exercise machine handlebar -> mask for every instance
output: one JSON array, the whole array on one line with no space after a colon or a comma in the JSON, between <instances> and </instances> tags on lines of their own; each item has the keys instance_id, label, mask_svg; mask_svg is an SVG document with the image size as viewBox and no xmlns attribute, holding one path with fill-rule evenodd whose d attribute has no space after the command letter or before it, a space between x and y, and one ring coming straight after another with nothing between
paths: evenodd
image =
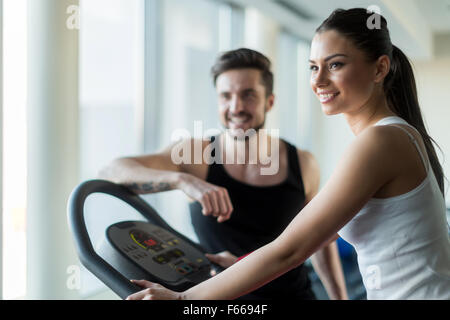
<instances>
[{"instance_id":1,"label":"exercise machine handlebar","mask_svg":"<svg viewBox=\"0 0 450 320\"><path fill-rule=\"evenodd\" d=\"M175 230L167 224L151 206L139 196L134 193L124 186L120 185L104 180L90 180L82 183L75 188L70 196L67 209L69 226L74 238L76 251L82 264L91 272L123 299L132 294L142 289L130 281L96 253L91 242L86 226L84 214L84 203L88 196L94 193L105 193L116 197L126 202L134 208L150 222L163 228L169 231L192 244L203 253L206 251L203 248Z\"/></svg>"}]
</instances>

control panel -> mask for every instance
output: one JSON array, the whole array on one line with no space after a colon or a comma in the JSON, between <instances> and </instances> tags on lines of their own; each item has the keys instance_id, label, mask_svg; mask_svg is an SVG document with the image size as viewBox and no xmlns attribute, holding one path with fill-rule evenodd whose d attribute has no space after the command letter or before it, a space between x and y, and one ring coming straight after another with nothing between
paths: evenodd
<instances>
[{"instance_id":1,"label":"control panel","mask_svg":"<svg viewBox=\"0 0 450 320\"><path fill-rule=\"evenodd\" d=\"M210 268L210 263L200 250L191 245L187 242L164 229L150 223L138 221L124 221L111 226L106 230L107 239L114 248L146 272L159 279L166 283L176 283L187 281L197 283L203 281L208 277Z\"/></svg>"}]
</instances>

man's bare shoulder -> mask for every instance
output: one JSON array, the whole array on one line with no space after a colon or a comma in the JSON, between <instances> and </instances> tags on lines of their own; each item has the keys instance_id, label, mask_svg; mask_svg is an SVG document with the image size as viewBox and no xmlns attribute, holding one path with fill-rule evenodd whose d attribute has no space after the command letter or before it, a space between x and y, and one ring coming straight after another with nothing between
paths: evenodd
<instances>
[{"instance_id":1,"label":"man's bare shoulder","mask_svg":"<svg viewBox=\"0 0 450 320\"><path fill-rule=\"evenodd\" d=\"M315 156L309 151L298 148L297 147L297 152L300 165L303 172L303 168L306 170L317 170L319 169L318 162Z\"/></svg>"},{"instance_id":2,"label":"man's bare shoulder","mask_svg":"<svg viewBox=\"0 0 450 320\"><path fill-rule=\"evenodd\" d=\"M211 143L211 139L187 138L171 145L167 150L171 155L172 160L179 164L182 172L186 172L204 180L206 179L209 160L208 147Z\"/></svg>"},{"instance_id":3,"label":"man's bare shoulder","mask_svg":"<svg viewBox=\"0 0 450 320\"><path fill-rule=\"evenodd\" d=\"M320 182L320 170L318 162L316 158L310 151L304 150L297 148L297 152L304 186L305 190L306 201L310 201L315 195L318 191Z\"/></svg>"}]
</instances>

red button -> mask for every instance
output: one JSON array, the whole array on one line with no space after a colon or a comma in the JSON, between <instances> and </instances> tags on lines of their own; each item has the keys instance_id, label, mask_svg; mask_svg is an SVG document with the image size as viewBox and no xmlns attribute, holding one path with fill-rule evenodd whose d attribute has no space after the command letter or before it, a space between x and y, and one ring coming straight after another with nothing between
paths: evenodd
<instances>
[{"instance_id":1,"label":"red button","mask_svg":"<svg viewBox=\"0 0 450 320\"><path fill-rule=\"evenodd\" d=\"M143 242L148 246L152 246L156 244L156 241L152 239L149 239Z\"/></svg>"}]
</instances>

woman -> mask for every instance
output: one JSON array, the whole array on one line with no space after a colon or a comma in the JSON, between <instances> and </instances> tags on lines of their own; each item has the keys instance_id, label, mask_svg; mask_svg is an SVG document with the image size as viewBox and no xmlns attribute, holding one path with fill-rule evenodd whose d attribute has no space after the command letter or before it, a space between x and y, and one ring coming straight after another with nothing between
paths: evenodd
<instances>
[{"instance_id":1,"label":"woman","mask_svg":"<svg viewBox=\"0 0 450 320\"><path fill-rule=\"evenodd\" d=\"M356 137L327 183L320 192L295 218L277 239L254 252L216 276L184 292L178 293L146 281L134 281L146 289L133 295L128 299L232 299L254 290L300 264L321 247L336 239L338 233L355 247L368 299L450 299L450 247L445 213L443 173L430 138L425 129L418 102L414 77L410 63L404 54L391 43L386 21L382 16L380 29L368 29L367 22L372 14L363 9L335 10L317 30L311 45L311 87L321 102L323 111L326 115L343 114Z\"/></svg>"}]
</instances>

